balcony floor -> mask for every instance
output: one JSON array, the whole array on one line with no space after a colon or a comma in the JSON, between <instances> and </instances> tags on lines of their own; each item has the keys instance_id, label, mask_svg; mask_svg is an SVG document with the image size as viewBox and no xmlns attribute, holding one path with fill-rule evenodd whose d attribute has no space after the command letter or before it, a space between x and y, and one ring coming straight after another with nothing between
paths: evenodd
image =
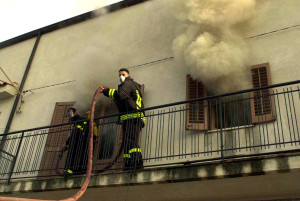
<instances>
[{"instance_id":1,"label":"balcony floor","mask_svg":"<svg viewBox=\"0 0 300 201\"><path fill-rule=\"evenodd\" d=\"M218 161L208 163L148 169L134 173L127 172L110 174L93 175L91 179L90 186L82 199L87 201L98 200L115 200L146 201L151 200L164 201L204 200L266 200L279 199L300 198L300 153L287 153L256 157L230 160L224 162ZM14 181L9 185L4 183L0 185L0 189L1 195L46 199L56 199L65 198L76 192L85 177L70 177L45 180Z\"/></svg>"}]
</instances>

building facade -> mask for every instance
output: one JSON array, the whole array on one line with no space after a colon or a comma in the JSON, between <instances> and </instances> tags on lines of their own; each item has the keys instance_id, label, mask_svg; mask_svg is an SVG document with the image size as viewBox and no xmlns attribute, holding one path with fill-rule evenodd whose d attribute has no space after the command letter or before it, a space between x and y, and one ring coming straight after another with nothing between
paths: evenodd
<instances>
[{"instance_id":1,"label":"building facade","mask_svg":"<svg viewBox=\"0 0 300 201\"><path fill-rule=\"evenodd\" d=\"M255 16L251 22L236 24L243 30L242 37L249 50L248 67L243 69L248 76L246 85L238 88L244 91L232 90L216 93L208 83L195 78L187 63L181 62L174 51L174 42L180 33L182 23L174 15L172 4L155 1L122 1L103 10L87 13L4 42L0 46L0 65L13 82L17 83L22 94L0 95L0 124L2 159L2 181L12 180L10 185L3 183L1 187L3 194L10 192L24 197L47 198L56 199L76 191L82 181L82 177L72 177L65 179L56 174L54 162L71 129L68 125L50 127L48 126L67 123L66 110L70 107L77 107L81 115L87 117L94 91L101 85L116 88L119 82L118 73L119 68L128 68L135 81L144 85L143 98L146 109L146 124L141 133L140 144L144 160L145 170L132 173L120 171L121 166L116 165L112 170L100 175L96 173L117 154L122 138L120 129L116 123L116 116L97 119L97 134L99 141L95 148L94 175L90 185L96 187L87 190L84 200L92 200L101 195L104 200L128 199L133 200L261 200L296 199L300 197L300 165L299 146L300 142L299 123L300 115L299 68L298 53L300 49L299 12L300 4L299 0L279 1L257 1L255 7L259 15ZM105 97L99 97L96 113L98 117L117 114L114 103ZM1 73L2 86L0 92L8 94L9 80ZM16 193L20 191L43 191L41 192ZM63 169L64 161L58 166ZM56 190L51 193L46 190Z\"/></svg>"}]
</instances>

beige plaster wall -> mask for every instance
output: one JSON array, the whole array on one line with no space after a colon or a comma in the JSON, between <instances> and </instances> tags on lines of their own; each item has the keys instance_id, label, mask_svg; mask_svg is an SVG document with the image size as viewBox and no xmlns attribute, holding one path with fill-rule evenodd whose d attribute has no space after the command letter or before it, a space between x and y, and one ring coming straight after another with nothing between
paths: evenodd
<instances>
[{"instance_id":1,"label":"beige plaster wall","mask_svg":"<svg viewBox=\"0 0 300 201\"><path fill-rule=\"evenodd\" d=\"M16 116L12 125L12 130L24 129L39 126L48 125L51 120L55 102L77 101L84 112L88 109L93 91L100 85L106 85L112 87L116 87L118 83L117 70L122 67L129 67L172 56L171 46L176 33L176 21L169 10L161 7L157 1L150 1L65 28L43 35L39 45L24 89L29 89L76 79L75 83L50 88L37 91L33 94L26 94L25 99L26 103L23 107L23 114ZM271 72L273 83L277 83L294 80L299 76L297 57L298 50L300 46L298 38L299 34L299 28L295 28L284 31L248 40L252 51L253 64L269 62L271 66ZM163 62L137 68L131 68L132 77L140 83L145 84L145 103L146 107L178 101L185 99L185 80L186 70L184 66L179 66L173 59ZM258 16L248 33L250 36L290 26L295 24L300 15L297 11L300 5L298 1L270 1L258 2L258 8L267 8L263 16ZM6 48L6 51L16 52L11 48L24 48L29 41ZM3 57L9 54L1 50ZM6 65L13 60L2 62ZM25 115L34 118L27 118L24 122ZM101 101L107 101L107 99L101 97Z\"/></svg>"},{"instance_id":2,"label":"beige plaster wall","mask_svg":"<svg viewBox=\"0 0 300 201\"><path fill-rule=\"evenodd\" d=\"M29 93L24 96L25 103L22 108L22 114L15 116L10 130L18 130L41 126L49 125L56 102L77 101L81 113L88 110L93 93L99 85L105 85L114 88L119 83L117 71L122 67L129 67L132 77L138 82L145 85L145 106L148 107L178 101L185 100L186 86L185 87L186 68L172 60L135 68L130 67L156 60L173 56L171 49L172 43L176 35L177 22L168 9L160 6L159 1L150 1L68 27L46 34L42 36L25 85L24 90L72 80L77 81L69 84L35 91L34 95ZM271 67L271 75L274 84L299 79L299 67L298 56L300 48L299 40L300 32L299 27L247 40L249 43L252 54L252 65L269 62ZM298 24L300 17L299 9L300 5L299 0L279 1L281 0L258 1L258 8L262 8L264 14L257 17L253 23L252 27L245 27L248 37ZM35 39L33 39L0 50L0 56L8 59L3 65L8 66L18 58L20 67L24 69ZM0 115L1 120L0 125L5 126L10 110L8 106L12 104L12 100L8 103L1 103L1 108L5 108ZM110 103L106 97L100 97L99 101L104 104ZM18 51L25 54L23 59L19 56ZM22 73L16 75L18 80L22 78ZM14 74L15 68L8 74Z\"/></svg>"},{"instance_id":3,"label":"beige plaster wall","mask_svg":"<svg viewBox=\"0 0 300 201\"><path fill-rule=\"evenodd\" d=\"M31 39L26 41L25 41L18 44L7 47L0 50L0 65L12 81L16 82L20 85L27 64L32 50L34 45L35 39ZM13 105L15 97L0 100L0 133L4 132L9 115ZM0 71L0 79L4 81L9 82L5 75Z\"/></svg>"}]
</instances>

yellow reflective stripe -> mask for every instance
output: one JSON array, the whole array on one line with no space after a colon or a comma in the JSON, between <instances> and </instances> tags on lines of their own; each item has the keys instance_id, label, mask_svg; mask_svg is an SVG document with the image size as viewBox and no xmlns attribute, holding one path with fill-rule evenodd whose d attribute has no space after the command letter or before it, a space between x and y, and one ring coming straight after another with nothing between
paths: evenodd
<instances>
[{"instance_id":1,"label":"yellow reflective stripe","mask_svg":"<svg viewBox=\"0 0 300 201\"><path fill-rule=\"evenodd\" d=\"M129 153L140 152L141 152L141 149L139 148L134 148L130 150L129 149Z\"/></svg>"},{"instance_id":2,"label":"yellow reflective stripe","mask_svg":"<svg viewBox=\"0 0 300 201\"><path fill-rule=\"evenodd\" d=\"M129 119L137 118L141 118L141 119L145 124L145 118L143 113L139 112L138 113L134 113L122 115L120 117L121 121L123 121Z\"/></svg>"},{"instance_id":3,"label":"yellow reflective stripe","mask_svg":"<svg viewBox=\"0 0 300 201\"><path fill-rule=\"evenodd\" d=\"M84 123L85 124L87 124L86 120Z\"/></svg>"},{"instance_id":4,"label":"yellow reflective stripe","mask_svg":"<svg viewBox=\"0 0 300 201\"><path fill-rule=\"evenodd\" d=\"M81 125L77 125L76 127L82 130L83 130L83 127Z\"/></svg>"},{"instance_id":5,"label":"yellow reflective stripe","mask_svg":"<svg viewBox=\"0 0 300 201\"><path fill-rule=\"evenodd\" d=\"M141 109L142 98L141 97L137 89L136 91L137 95L136 106L137 104L137 109Z\"/></svg>"},{"instance_id":6,"label":"yellow reflective stripe","mask_svg":"<svg viewBox=\"0 0 300 201\"><path fill-rule=\"evenodd\" d=\"M98 134L98 127L94 121L93 126L94 126L93 133L96 137Z\"/></svg>"},{"instance_id":7,"label":"yellow reflective stripe","mask_svg":"<svg viewBox=\"0 0 300 201\"><path fill-rule=\"evenodd\" d=\"M124 154L124 158L131 158L130 154Z\"/></svg>"},{"instance_id":8,"label":"yellow reflective stripe","mask_svg":"<svg viewBox=\"0 0 300 201\"><path fill-rule=\"evenodd\" d=\"M136 112L138 113L133 113L122 115L120 117L121 122L128 119L138 118L142 118L141 119L145 124L146 120L143 113L141 112ZM137 98L136 102L137 108L137 109L141 109L142 105L142 99L138 91L139 90L136 90Z\"/></svg>"},{"instance_id":9,"label":"yellow reflective stripe","mask_svg":"<svg viewBox=\"0 0 300 201\"><path fill-rule=\"evenodd\" d=\"M65 172L72 174L73 174L73 171L69 169Z\"/></svg>"},{"instance_id":10,"label":"yellow reflective stripe","mask_svg":"<svg viewBox=\"0 0 300 201\"><path fill-rule=\"evenodd\" d=\"M113 89L110 89L109 92L109 97L113 99L114 99L114 92L117 90Z\"/></svg>"},{"instance_id":11,"label":"yellow reflective stripe","mask_svg":"<svg viewBox=\"0 0 300 201\"><path fill-rule=\"evenodd\" d=\"M112 90L110 88L109 92L109 96L111 99L111 94Z\"/></svg>"}]
</instances>

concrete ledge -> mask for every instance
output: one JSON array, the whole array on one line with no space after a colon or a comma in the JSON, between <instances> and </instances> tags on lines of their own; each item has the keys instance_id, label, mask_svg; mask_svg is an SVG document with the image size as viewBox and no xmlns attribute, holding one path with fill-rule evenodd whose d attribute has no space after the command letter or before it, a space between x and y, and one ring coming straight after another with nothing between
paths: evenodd
<instances>
[{"instance_id":1,"label":"concrete ledge","mask_svg":"<svg viewBox=\"0 0 300 201\"><path fill-rule=\"evenodd\" d=\"M210 163L202 163L190 165L185 165L169 167L147 169L135 172L125 172L110 174L105 174L93 175L89 184L90 187L105 187L131 185L141 185L163 183L171 183L191 181L196 181L212 179L228 178L250 176L256 175L273 174L296 171L300 172L300 154L297 153L290 154L272 155L261 157L237 159L224 161L225 162L217 161ZM0 183L0 193L26 192L35 191L52 191L66 189L73 189L80 188L85 178L84 176L38 180L30 180L14 181L9 185L6 183Z\"/></svg>"}]
</instances>

